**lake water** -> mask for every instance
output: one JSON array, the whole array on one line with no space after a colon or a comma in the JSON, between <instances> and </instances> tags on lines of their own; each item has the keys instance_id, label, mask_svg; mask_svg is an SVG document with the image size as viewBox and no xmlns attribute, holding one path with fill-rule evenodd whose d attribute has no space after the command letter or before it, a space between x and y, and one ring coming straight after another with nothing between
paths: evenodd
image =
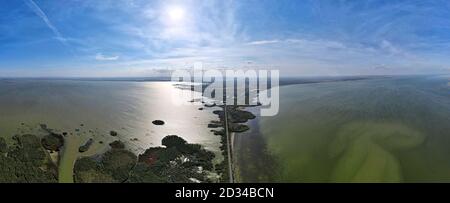
<instances>
[{"instance_id":1,"label":"lake water","mask_svg":"<svg viewBox=\"0 0 450 203\"><path fill-rule=\"evenodd\" d=\"M208 123L212 120L218 120L217 116L211 113L216 108L206 108L202 111L198 109L200 105L191 105L188 99L177 97L183 105L176 105L171 94L186 90L175 88L172 82L142 82L108 81L54 80L10 79L1 79L0 84L0 135L9 139L12 135L28 133L44 135L44 131L40 128L40 124L44 124L58 132L68 132L60 163L60 182L72 182L72 168L75 160L81 156L90 156L106 150L109 143L117 139L123 141L134 153L140 153L152 146L159 146L162 138L168 135L177 135L192 143L202 144L207 149L216 153L220 160L220 137L213 135L207 127ZM78 152L78 147L86 142L89 138L93 138L95 141L90 150L82 154ZM164 120L166 125L160 126L152 125L153 120ZM109 135L110 130L118 131L118 137L113 137Z\"/></svg>"},{"instance_id":2,"label":"lake water","mask_svg":"<svg viewBox=\"0 0 450 203\"><path fill-rule=\"evenodd\" d=\"M238 171L243 182L265 182L269 181L282 182L450 182L450 88L449 77L425 76L423 77L399 77L353 81L331 82L284 86L280 88L280 113L273 117L263 117L253 122L251 131L240 135L236 138Z\"/></svg>"},{"instance_id":3,"label":"lake water","mask_svg":"<svg viewBox=\"0 0 450 203\"><path fill-rule=\"evenodd\" d=\"M399 77L353 81L330 82L284 86L280 88L280 113L273 117L263 117L250 121L251 131L236 135L234 149L237 172L241 181L248 182L450 182L450 89L448 77ZM207 126L210 121L219 119L212 112L215 108L205 108L202 112L198 106L172 104L172 94L187 91L176 88L169 82L84 81L76 80L1 79L0 84L0 135L9 139L14 134L32 133L39 135L45 134L39 125L44 124L58 132L68 132L60 164L60 182L71 182L73 162L79 157L93 155L105 151L109 142L120 138L136 154L151 146L159 146L163 137L172 134L178 135L193 143L198 143L215 152L220 160L220 137L212 135ZM77 148L90 138L96 141L89 151L81 155ZM167 123L161 127L153 125L152 120L163 120ZM108 134L112 129L120 135L114 138ZM186 98L178 98L182 103L191 104ZM258 113L258 108L249 108L254 113Z\"/></svg>"}]
</instances>

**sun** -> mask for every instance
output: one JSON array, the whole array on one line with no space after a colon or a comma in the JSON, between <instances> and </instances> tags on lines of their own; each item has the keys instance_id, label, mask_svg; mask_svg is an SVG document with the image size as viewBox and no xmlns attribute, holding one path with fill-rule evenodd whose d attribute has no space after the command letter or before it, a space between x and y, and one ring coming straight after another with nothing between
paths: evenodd
<instances>
[{"instance_id":1,"label":"sun","mask_svg":"<svg viewBox=\"0 0 450 203\"><path fill-rule=\"evenodd\" d=\"M190 13L188 13L189 7L185 5L177 4L172 4L170 5L165 5L160 11L160 22L162 22L163 34L165 37L169 37L173 39L176 38L184 38L193 33L192 29L195 23Z\"/></svg>"},{"instance_id":2,"label":"sun","mask_svg":"<svg viewBox=\"0 0 450 203\"><path fill-rule=\"evenodd\" d=\"M167 13L168 17L171 22L177 23L183 20L185 16L185 10L181 7L176 6L172 6L167 9Z\"/></svg>"}]
</instances>

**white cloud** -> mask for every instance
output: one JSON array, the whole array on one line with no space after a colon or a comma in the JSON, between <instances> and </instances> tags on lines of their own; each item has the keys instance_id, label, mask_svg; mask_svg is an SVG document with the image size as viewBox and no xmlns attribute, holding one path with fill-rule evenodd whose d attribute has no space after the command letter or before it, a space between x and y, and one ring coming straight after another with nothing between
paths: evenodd
<instances>
[{"instance_id":1,"label":"white cloud","mask_svg":"<svg viewBox=\"0 0 450 203\"><path fill-rule=\"evenodd\" d=\"M277 43L281 42L278 40L263 40L259 41L253 41L246 44L250 45L264 45Z\"/></svg>"},{"instance_id":2,"label":"white cloud","mask_svg":"<svg viewBox=\"0 0 450 203\"><path fill-rule=\"evenodd\" d=\"M119 56L106 56L101 53L98 53L95 58L96 60L101 61L114 61L119 59Z\"/></svg>"}]
</instances>

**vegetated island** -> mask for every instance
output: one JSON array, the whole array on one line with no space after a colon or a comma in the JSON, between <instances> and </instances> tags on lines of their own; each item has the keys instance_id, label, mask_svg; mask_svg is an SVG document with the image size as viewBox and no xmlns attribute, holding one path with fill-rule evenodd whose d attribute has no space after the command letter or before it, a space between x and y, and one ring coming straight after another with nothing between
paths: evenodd
<instances>
[{"instance_id":1,"label":"vegetated island","mask_svg":"<svg viewBox=\"0 0 450 203\"><path fill-rule=\"evenodd\" d=\"M228 115L229 131L239 133L244 132L250 129L247 125L243 124L249 121L248 120L254 119L257 117L250 112L243 110L242 106L233 105L235 106L226 106L227 114ZM220 123L223 123L224 117L224 110L216 110L217 111L213 111L213 113L218 115L221 121ZM210 123L211 127L218 124L214 121ZM226 107L222 106L220 106L224 109Z\"/></svg>"},{"instance_id":2,"label":"vegetated island","mask_svg":"<svg viewBox=\"0 0 450 203\"><path fill-rule=\"evenodd\" d=\"M155 125L163 125L166 123L164 121L160 120L155 120L151 122Z\"/></svg>"},{"instance_id":3,"label":"vegetated island","mask_svg":"<svg viewBox=\"0 0 450 203\"><path fill-rule=\"evenodd\" d=\"M46 149L51 151L49 152L57 151L55 152L59 152L61 147L63 147L64 143L64 138L61 134L57 134L52 132L50 132L50 134L43 137L41 140L42 146Z\"/></svg>"},{"instance_id":4,"label":"vegetated island","mask_svg":"<svg viewBox=\"0 0 450 203\"><path fill-rule=\"evenodd\" d=\"M125 145L121 141L116 141L110 144L111 149L103 154L92 157L85 157L77 160L74 169L74 181L77 183L100 183L104 182L111 183L177 183L202 182L211 182L209 176L213 169L212 159L214 158L214 153L204 150L199 144L190 144L180 137L173 135L163 138L162 143L163 147L154 147L147 149L144 153L137 156L131 152L125 149Z\"/></svg>"},{"instance_id":5,"label":"vegetated island","mask_svg":"<svg viewBox=\"0 0 450 203\"><path fill-rule=\"evenodd\" d=\"M89 150L91 146L94 142L94 141L91 137L85 144L79 147L79 152L82 153L83 153Z\"/></svg>"}]
</instances>

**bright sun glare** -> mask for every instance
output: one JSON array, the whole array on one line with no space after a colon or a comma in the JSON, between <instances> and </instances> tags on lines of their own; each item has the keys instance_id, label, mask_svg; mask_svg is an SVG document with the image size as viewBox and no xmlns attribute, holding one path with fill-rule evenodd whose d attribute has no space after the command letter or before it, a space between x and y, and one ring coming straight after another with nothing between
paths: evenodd
<instances>
[{"instance_id":1,"label":"bright sun glare","mask_svg":"<svg viewBox=\"0 0 450 203\"><path fill-rule=\"evenodd\" d=\"M169 17L172 22L179 22L184 18L185 14L185 12L183 8L179 7L169 7L167 11Z\"/></svg>"}]
</instances>

